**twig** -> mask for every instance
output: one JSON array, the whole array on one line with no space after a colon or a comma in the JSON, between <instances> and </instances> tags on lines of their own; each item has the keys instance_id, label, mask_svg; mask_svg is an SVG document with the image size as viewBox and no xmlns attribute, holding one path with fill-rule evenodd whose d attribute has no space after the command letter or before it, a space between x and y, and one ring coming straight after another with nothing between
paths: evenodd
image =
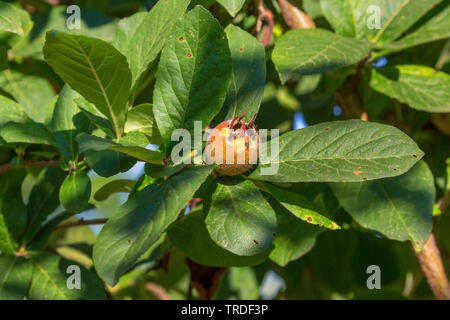
<instances>
[{"instance_id":1,"label":"twig","mask_svg":"<svg viewBox=\"0 0 450 320\"><path fill-rule=\"evenodd\" d=\"M59 165L59 159L52 159L48 160L24 160L23 167L58 167ZM0 173L6 172L14 169L16 169L9 164L11 163L8 163L0 165Z\"/></svg>"},{"instance_id":2,"label":"twig","mask_svg":"<svg viewBox=\"0 0 450 320\"><path fill-rule=\"evenodd\" d=\"M284 19L287 25L292 29L300 29L315 28L315 24L311 17L301 10L286 0L278 0L279 5L281 9Z\"/></svg>"},{"instance_id":3,"label":"twig","mask_svg":"<svg viewBox=\"0 0 450 320\"><path fill-rule=\"evenodd\" d=\"M430 237L426 243L422 250L417 255L419 262L434 295L438 300L450 300L450 286L443 265L439 250L436 244L435 239L432 233Z\"/></svg>"},{"instance_id":4,"label":"twig","mask_svg":"<svg viewBox=\"0 0 450 320\"><path fill-rule=\"evenodd\" d=\"M261 31L262 27L262 20L265 20L268 24L266 28L264 28L262 36L260 40L264 47L266 47L272 43L274 24L274 16L272 12L268 9L264 7L263 0L259 0L258 9L258 16L256 26L256 32L258 33Z\"/></svg>"},{"instance_id":5,"label":"twig","mask_svg":"<svg viewBox=\"0 0 450 320\"><path fill-rule=\"evenodd\" d=\"M171 298L166 289L159 285L153 282L147 282L144 287L147 291L154 295L160 300L171 300Z\"/></svg>"},{"instance_id":6,"label":"twig","mask_svg":"<svg viewBox=\"0 0 450 320\"><path fill-rule=\"evenodd\" d=\"M106 219L99 219L87 220L81 219L77 221L73 222L58 226L54 229L55 231L69 228L73 227L82 226L93 225L102 224L106 223L108 219L104 218Z\"/></svg>"}]
</instances>

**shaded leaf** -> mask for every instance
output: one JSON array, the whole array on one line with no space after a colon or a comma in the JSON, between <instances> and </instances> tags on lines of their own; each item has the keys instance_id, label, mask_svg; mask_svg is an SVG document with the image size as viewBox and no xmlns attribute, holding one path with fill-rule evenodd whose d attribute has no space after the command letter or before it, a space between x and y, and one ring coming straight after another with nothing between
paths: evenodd
<instances>
[{"instance_id":1,"label":"shaded leaf","mask_svg":"<svg viewBox=\"0 0 450 320\"><path fill-rule=\"evenodd\" d=\"M70 86L66 84L62 89L56 103L52 119L52 127L53 133L56 143L62 154L67 161L73 160L77 160L78 154L78 146L76 142L76 136L82 129L87 130L87 120L81 113L81 111L74 100L78 98L79 94L70 88Z\"/></svg>"},{"instance_id":2,"label":"shaded leaf","mask_svg":"<svg viewBox=\"0 0 450 320\"><path fill-rule=\"evenodd\" d=\"M9 122L0 128L0 134L4 140L8 143L26 143L35 144L56 145L56 143L51 132L47 127L40 123L31 122L27 123L23 123Z\"/></svg>"},{"instance_id":3,"label":"shaded leaf","mask_svg":"<svg viewBox=\"0 0 450 320\"><path fill-rule=\"evenodd\" d=\"M95 200L99 201L103 201L107 199L111 194L121 192L128 193L132 190L136 183L137 182L133 180L121 179L117 179L119 180L114 180L107 183L102 186L94 195Z\"/></svg>"},{"instance_id":4,"label":"shaded leaf","mask_svg":"<svg viewBox=\"0 0 450 320\"><path fill-rule=\"evenodd\" d=\"M28 222L25 237L25 242L28 242L32 239L48 216L59 206L59 190L63 181L66 176L63 171L58 168L48 167L40 173L38 178L31 192L28 204L27 203L28 218Z\"/></svg>"},{"instance_id":5,"label":"shaded leaf","mask_svg":"<svg viewBox=\"0 0 450 320\"><path fill-rule=\"evenodd\" d=\"M134 146L124 146L115 142L95 136L88 135L84 133L78 135L77 139L81 153L89 150L96 151L104 151L109 150L121 152L126 154L130 156L146 162L159 164L163 161L163 157L159 151L153 151L146 149L142 147Z\"/></svg>"},{"instance_id":6,"label":"shaded leaf","mask_svg":"<svg viewBox=\"0 0 450 320\"><path fill-rule=\"evenodd\" d=\"M28 297L33 300L104 300L106 297L102 283L95 274L72 261L67 260L57 255L45 253L38 253L31 258L34 265L34 272ZM67 272L72 264L80 268L80 289L69 289L68 285L70 275L74 272Z\"/></svg>"},{"instance_id":7,"label":"shaded leaf","mask_svg":"<svg viewBox=\"0 0 450 320\"><path fill-rule=\"evenodd\" d=\"M405 174L397 177L367 182L335 184L329 184L341 204L359 224L368 229L376 230L391 239L403 241L410 240L417 251L421 249L430 236L432 225L432 217L435 194L434 179L426 164L422 160Z\"/></svg>"},{"instance_id":8,"label":"shaded leaf","mask_svg":"<svg viewBox=\"0 0 450 320\"><path fill-rule=\"evenodd\" d=\"M341 228L336 223L320 213L318 209L305 197L303 195L292 192L275 187L267 183L264 184L264 185L273 197L286 209L292 214L296 217L310 224L317 225L328 228L333 230Z\"/></svg>"},{"instance_id":9,"label":"shaded leaf","mask_svg":"<svg viewBox=\"0 0 450 320\"><path fill-rule=\"evenodd\" d=\"M288 263L301 257L310 251L314 247L316 240L316 236L326 229L303 222L293 215L282 206L277 203L273 203L269 198L269 202L277 213L277 229L273 244L276 246L270 255L270 259L281 266L286 266Z\"/></svg>"},{"instance_id":10,"label":"shaded leaf","mask_svg":"<svg viewBox=\"0 0 450 320\"><path fill-rule=\"evenodd\" d=\"M442 1L442 2L421 19L427 18L424 23L410 33L403 37L399 40L387 46L390 49L399 50L403 50L410 47L420 45L429 42L444 39L450 37L450 25L448 22L450 19L450 1ZM427 17L431 14L435 14L431 18Z\"/></svg>"},{"instance_id":11,"label":"shaded leaf","mask_svg":"<svg viewBox=\"0 0 450 320\"><path fill-rule=\"evenodd\" d=\"M146 252L165 230L177 217L180 210L184 208L195 192L211 171L213 166L198 166L183 171L159 185L151 185L136 194L123 205L115 211L100 233L95 244L93 257L95 267L101 278L111 285L116 284L119 277L129 270L142 254Z\"/></svg>"},{"instance_id":12,"label":"shaded leaf","mask_svg":"<svg viewBox=\"0 0 450 320\"><path fill-rule=\"evenodd\" d=\"M450 77L447 73L439 72L429 67L412 65L399 65L394 67L389 67L379 71L373 69L370 84L373 89L410 106L415 109L428 112L450 112Z\"/></svg>"},{"instance_id":13,"label":"shaded leaf","mask_svg":"<svg viewBox=\"0 0 450 320\"><path fill-rule=\"evenodd\" d=\"M31 262L23 257L13 256L0 256L0 300L25 300L29 286L32 278L33 266Z\"/></svg>"},{"instance_id":14,"label":"shaded leaf","mask_svg":"<svg viewBox=\"0 0 450 320\"><path fill-rule=\"evenodd\" d=\"M295 75L309 75L338 69L355 63L362 59L368 54L371 47L370 43L364 40L359 40L343 37L324 29L300 29L289 31L282 35L276 42L272 55L272 59L283 84Z\"/></svg>"},{"instance_id":15,"label":"shaded leaf","mask_svg":"<svg viewBox=\"0 0 450 320\"><path fill-rule=\"evenodd\" d=\"M218 185L212 196L211 203L205 222L207 228L212 240L219 246L237 255L244 256L251 256L259 254L268 248L272 242L274 233L276 232L276 220L275 213L264 198L258 189L249 181L245 181L235 185L218 184Z\"/></svg>"},{"instance_id":16,"label":"shaded leaf","mask_svg":"<svg viewBox=\"0 0 450 320\"><path fill-rule=\"evenodd\" d=\"M218 246L210 237L206 228L202 211L190 213L185 217L172 225L168 230L168 236L171 243L178 248L192 260L203 265L228 267L231 266L247 266L260 264L266 259L273 247L269 246L267 249L256 255L252 256L239 256Z\"/></svg>"}]
</instances>

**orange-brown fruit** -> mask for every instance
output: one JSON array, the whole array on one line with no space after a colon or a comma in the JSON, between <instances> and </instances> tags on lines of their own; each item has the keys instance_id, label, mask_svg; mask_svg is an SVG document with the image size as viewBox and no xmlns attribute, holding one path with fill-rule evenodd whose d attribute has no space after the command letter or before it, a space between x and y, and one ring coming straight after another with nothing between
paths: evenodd
<instances>
[{"instance_id":1,"label":"orange-brown fruit","mask_svg":"<svg viewBox=\"0 0 450 320\"><path fill-rule=\"evenodd\" d=\"M208 163L217 163L219 166L216 170L219 174L233 176L242 174L248 171L257 163L259 150L259 138L254 121L257 115L255 114L249 123L242 121L243 113L233 119L225 121L221 123L213 129L208 139L206 146L206 159Z\"/></svg>"}]
</instances>

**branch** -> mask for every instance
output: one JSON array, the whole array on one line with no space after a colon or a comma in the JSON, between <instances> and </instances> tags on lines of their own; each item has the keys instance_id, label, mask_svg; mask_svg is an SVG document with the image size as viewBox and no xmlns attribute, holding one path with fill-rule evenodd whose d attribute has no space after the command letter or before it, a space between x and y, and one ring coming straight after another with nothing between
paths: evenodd
<instances>
[{"instance_id":1,"label":"branch","mask_svg":"<svg viewBox=\"0 0 450 320\"><path fill-rule=\"evenodd\" d=\"M49 160L24 160L23 166L21 167L58 167L59 165L59 159L51 159ZM8 163L0 165L0 173L6 172L14 169L16 169L9 164L11 163Z\"/></svg>"},{"instance_id":2,"label":"branch","mask_svg":"<svg viewBox=\"0 0 450 320\"><path fill-rule=\"evenodd\" d=\"M106 223L108 219L98 219L88 220L80 219L80 220L62 225L58 226L54 229L54 231L59 230L61 230L73 227L82 226L93 225L102 224Z\"/></svg>"},{"instance_id":3,"label":"branch","mask_svg":"<svg viewBox=\"0 0 450 320\"><path fill-rule=\"evenodd\" d=\"M154 295L160 300L171 300L171 298L166 289L159 285L153 282L147 282L144 287L147 291Z\"/></svg>"},{"instance_id":4,"label":"branch","mask_svg":"<svg viewBox=\"0 0 450 320\"><path fill-rule=\"evenodd\" d=\"M436 244L435 239L432 233L429 239L423 248L421 252L417 254L418 259L422 269L424 273L432 291L436 299L441 300L450 300L450 287L444 267L442 261L439 250Z\"/></svg>"},{"instance_id":5,"label":"branch","mask_svg":"<svg viewBox=\"0 0 450 320\"><path fill-rule=\"evenodd\" d=\"M300 29L315 28L315 24L311 17L301 10L286 0L278 0L279 5L281 9L284 19L287 25L292 29Z\"/></svg>"},{"instance_id":6,"label":"branch","mask_svg":"<svg viewBox=\"0 0 450 320\"><path fill-rule=\"evenodd\" d=\"M268 25L266 28L264 28L262 36L260 40L264 47L266 47L272 43L274 23L274 16L272 12L264 7L263 0L259 0L258 9L258 16L256 26L256 31L258 34L261 30L262 26L262 20L266 21Z\"/></svg>"}]
</instances>

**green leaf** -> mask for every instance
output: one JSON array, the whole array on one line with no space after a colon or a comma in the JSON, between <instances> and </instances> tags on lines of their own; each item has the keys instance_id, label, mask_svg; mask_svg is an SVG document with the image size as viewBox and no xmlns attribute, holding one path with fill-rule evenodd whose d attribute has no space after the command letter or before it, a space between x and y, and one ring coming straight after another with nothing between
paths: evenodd
<instances>
[{"instance_id":1,"label":"green leaf","mask_svg":"<svg viewBox=\"0 0 450 320\"><path fill-rule=\"evenodd\" d=\"M322 9L325 16L336 32L342 35L361 39L365 38L372 42L383 43L391 42L400 36L412 26L416 21L436 4L441 1L431 0L416 1L404 0L339 0L333 1L321 0ZM379 26L376 25L377 14L379 14Z\"/></svg>"},{"instance_id":2,"label":"green leaf","mask_svg":"<svg viewBox=\"0 0 450 320\"><path fill-rule=\"evenodd\" d=\"M209 211L205 220L206 226L210 235L212 240L219 246L237 255L244 256L251 256L259 254L268 248L272 242L274 233L276 232L276 218L275 213L264 198L258 189L248 180L238 184L232 185L219 184L213 194Z\"/></svg>"},{"instance_id":3,"label":"green leaf","mask_svg":"<svg viewBox=\"0 0 450 320\"><path fill-rule=\"evenodd\" d=\"M43 110L51 103L55 96L55 92L48 80L37 76L24 74L20 72L8 69L0 73L0 88L11 95L11 97L18 102L27 114L29 118L36 122L44 123L47 117L47 113Z\"/></svg>"},{"instance_id":4,"label":"green leaf","mask_svg":"<svg viewBox=\"0 0 450 320\"><path fill-rule=\"evenodd\" d=\"M3 31L16 34L23 37L32 29L33 23L30 18L28 12L22 9L5 2L0 2L0 31Z\"/></svg>"},{"instance_id":5,"label":"green leaf","mask_svg":"<svg viewBox=\"0 0 450 320\"><path fill-rule=\"evenodd\" d=\"M21 186L25 176L25 170L15 170L4 173L0 175L0 250L5 254L13 254L18 248L21 237L26 227L27 219L27 214L25 205L22 199L22 194L17 190L21 190Z\"/></svg>"},{"instance_id":6,"label":"green leaf","mask_svg":"<svg viewBox=\"0 0 450 320\"><path fill-rule=\"evenodd\" d=\"M32 57L38 59L43 59L42 49L45 43L45 38L47 30L56 30L76 34L81 34L92 37L99 38L108 42L113 40L117 24L115 19L105 16L100 12L94 9L86 7L82 4L78 4L83 7L80 12L80 29L74 29L68 30L67 23L70 15L67 12L68 5L51 6L47 10L35 12L33 15L34 26L32 30L28 35L25 40L15 44L11 51L13 58L27 58ZM36 6L37 0L30 0L33 2L32 6ZM39 4L43 2L39 0Z\"/></svg>"},{"instance_id":7,"label":"green leaf","mask_svg":"<svg viewBox=\"0 0 450 320\"><path fill-rule=\"evenodd\" d=\"M316 226L303 222L293 215L282 206L277 203L272 203L269 198L269 202L277 213L277 229L273 244L276 246L270 255L270 259L281 266L286 266L288 263L301 257L310 251L315 245L317 235L325 229L319 226Z\"/></svg>"},{"instance_id":8,"label":"green leaf","mask_svg":"<svg viewBox=\"0 0 450 320\"><path fill-rule=\"evenodd\" d=\"M296 217L310 224L317 225L330 229L335 230L341 228L336 223L325 216L318 212L318 210L307 198L300 194L274 187L266 182L264 185L273 197L286 209L292 214Z\"/></svg>"},{"instance_id":9,"label":"green leaf","mask_svg":"<svg viewBox=\"0 0 450 320\"><path fill-rule=\"evenodd\" d=\"M89 150L96 151L102 151L109 150L121 152L135 158L146 162L159 164L162 162L163 158L162 154L158 151L154 151L148 150L142 147L134 146L124 146L115 142L95 136L88 135L84 133L78 135L77 139L81 153Z\"/></svg>"},{"instance_id":10,"label":"green leaf","mask_svg":"<svg viewBox=\"0 0 450 320\"><path fill-rule=\"evenodd\" d=\"M136 164L137 160L123 153L111 150L97 151L88 150L85 153L89 166L99 175L103 177L110 177L117 174L121 172L125 172L132 168Z\"/></svg>"},{"instance_id":11,"label":"green leaf","mask_svg":"<svg viewBox=\"0 0 450 320\"><path fill-rule=\"evenodd\" d=\"M373 69L370 84L373 89L410 106L415 109L428 112L450 112L450 77L447 73L439 72L429 67L413 65L400 65L379 70Z\"/></svg>"},{"instance_id":12,"label":"green leaf","mask_svg":"<svg viewBox=\"0 0 450 320\"><path fill-rule=\"evenodd\" d=\"M153 178L158 179L158 178L171 176L182 170L186 165L182 163L183 164L171 165L172 164L166 165L161 165L153 164L147 163L149 164L145 164L145 174Z\"/></svg>"},{"instance_id":13,"label":"green leaf","mask_svg":"<svg viewBox=\"0 0 450 320\"><path fill-rule=\"evenodd\" d=\"M40 173L38 178L31 192L28 204L27 203L28 223L25 236L25 242L27 243L32 239L48 216L59 206L59 190L63 181L66 176L64 172L58 168L48 167Z\"/></svg>"},{"instance_id":14,"label":"green leaf","mask_svg":"<svg viewBox=\"0 0 450 320\"><path fill-rule=\"evenodd\" d=\"M53 254L45 253L40 253L32 257L32 261L34 265L34 272L28 297L33 300L104 300L106 297L102 283L95 274L74 262ZM77 266L80 270L80 289L69 289L68 284L70 281L69 277L75 273L68 268L71 266Z\"/></svg>"},{"instance_id":15,"label":"green leaf","mask_svg":"<svg viewBox=\"0 0 450 320\"><path fill-rule=\"evenodd\" d=\"M217 0L217 2L221 4L227 11L232 17L235 17L237 13L241 10L245 2L245 0Z\"/></svg>"},{"instance_id":16,"label":"green leaf","mask_svg":"<svg viewBox=\"0 0 450 320\"><path fill-rule=\"evenodd\" d=\"M338 69L355 63L367 56L371 48L371 44L364 40L359 40L343 37L323 29L300 29L289 31L282 35L276 42L272 55L272 59L283 84L295 75L309 75Z\"/></svg>"},{"instance_id":17,"label":"green leaf","mask_svg":"<svg viewBox=\"0 0 450 320\"><path fill-rule=\"evenodd\" d=\"M125 125L125 133L136 131L142 132L150 138L151 143L155 144L159 144L161 141L161 136L157 127L153 112L153 105L149 104L142 104L132 108L127 115L127 119Z\"/></svg>"},{"instance_id":18,"label":"green leaf","mask_svg":"<svg viewBox=\"0 0 450 320\"><path fill-rule=\"evenodd\" d=\"M28 117L24 109L18 104L14 101L4 96L0 96L0 127L10 121L19 123L20 122L27 122L32 121Z\"/></svg>"},{"instance_id":19,"label":"green leaf","mask_svg":"<svg viewBox=\"0 0 450 320\"><path fill-rule=\"evenodd\" d=\"M168 36L178 18L183 15L190 1L188 0L170 0L166 1L158 1L148 13L142 12L137 13L130 17L121 20L118 25L118 30L113 45L127 58L132 75L132 83L134 84L139 77L144 73L149 66L157 57L163 47Z\"/></svg>"},{"instance_id":20,"label":"green leaf","mask_svg":"<svg viewBox=\"0 0 450 320\"><path fill-rule=\"evenodd\" d=\"M101 278L111 285L116 284L119 277L128 271L138 259L161 235L170 224L177 218L178 214L186 205L211 171L213 166L197 166L183 171L159 185L152 184L143 190L137 193L123 205L115 211L103 228L98 237L94 247L93 259L95 267Z\"/></svg>"},{"instance_id":21,"label":"green leaf","mask_svg":"<svg viewBox=\"0 0 450 320\"><path fill-rule=\"evenodd\" d=\"M273 247L270 245L267 249L256 255L252 256L238 256L218 246L210 237L206 228L202 211L190 213L179 221L171 226L168 230L168 236L171 243L178 248L191 259L196 262L203 265L228 267L233 266L244 266L257 265L263 262L268 256Z\"/></svg>"},{"instance_id":22,"label":"green leaf","mask_svg":"<svg viewBox=\"0 0 450 320\"><path fill-rule=\"evenodd\" d=\"M127 102L131 84L131 74L125 57L111 45L102 40L79 35L51 32L47 32L46 41L43 51L47 62L63 80L90 102L112 122L116 137L120 137L122 133L127 109Z\"/></svg>"},{"instance_id":23,"label":"green leaf","mask_svg":"<svg viewBox=\"0 0 450 320\"><path fill-rule=\"evenodd\" d=\"M244 119L248 122L259 109L263 95L266 75L265 51L263 45L254 37L245 31L231 24L225 30L228 38L232 60L232 78L225 102L217 118L221 121L232 119L245 110L247 113Z\"/></svg>"},{"instance_id":24,"label":"green leaf","mask_svg":"<svg viewBox=\"0 0 450 320\"><path fill-rule=\"evenodd\" d=\"M73 171L70 175L66 177L63 183L59 192L60 201L63 207L68 210L75 213L79 213L87 209L89 205L89 201L91 193L92 186L91 185L91 181L87 174L83 171Z\"/></svg>"},{"instance_id":25,"label":"green leaf","mask_svg":"<svg viewBox=\"0 0 450 320\"><path fill-rule=\"evenodd\" d=\"M66 84L61 91L56 104L52 119L52 129L55 140L62 154L67 161L74 160L76 161L78 156L78 147L76 141L76 135L81 131L87 130L88 123L87 119L83 116L74 99L78 99L79 95L76 91L72 90L69 85Z\"/></svg>"},{"instance_id":26,"label":"green leaf","mask_svg":"<svg viewBox=\"0 0 450 320\"><path fill-rule=\"evenodd\" d=\"M34 144L57 145L50 130L44 125L40 123L31 122L27 123L23 123L9 122L0 128L0 136L8 143L27 143Z\"/></svg>"},{"instance_id":27,"label":"green leaf","mask_svg":"<svg viewBox=\"0 0 450 320\"><path fill-rule=\"evenodd\" d=\"M95 107L95 106L82 97L75 100L79 108L87 118L91 121L93 125L105 132L107 136L114 138L115 136L113 127L107 118L103 117L103 116Z\"/></svg>"},{"instance_id":28,"label":"green leaf","mask_svg":"<svg viewBox=\"0 0 450 320\"><path fill-rule=\"evenodd\" d=\"M272 161L271 156L266 159L262 159L256 169L248 176L254 179L275 182L306 182L310 181L321 182L354 182L396 176L408 171L416 162L422 158L423 153L412 139L398 129L391 126L358 120L348 120L323 123L298 130L291 131L279 137L279 156ZM275 174L263 170L270 170L277 169ZM267 148L269 153L272 147L270 142Z\"/></svg>"},{"instance_id":29,"label":"green leaf","mask_svg":"<svg viewBox=\"0 0 450 320\"><path fill-rule=\"evenodd\" d=\"M29 286L32 278L33 266L30 261L23 257L13 256L0 256L0 300L25 300Z\"/></svg>"},{"instance_id":30,"label":"green leaf","mask_svg":"<svg viewBox=\"0 0 450 320\"><path fill-rule=\"evenodd\" d=\"M425 162L421 161L405 174L397 177L367 182L354 183L330 184L336 197L347 212L361 225L365 228L375 230L392 239L402 241L410 240L417 251L421 249L431 235L433 206L435 198L435 190L433 177Z\"/></svg>"},{"instance_id":31,"label":"green leaf","mask_svg":"<svg viewBox=\"0 0 450 320\"><path fill-rule=\"evenodd\" d=\"M202 121L202 128L208 126L223 104L230 81L232 67L230 53L225 33L217 20L205 9L197 6L176 23L162 52L159 64L153 99L154 105L153 111L165 146L172 146L171 137L173 130L183 128L192 131L195 121Z\"/></svg>"},{"instance_id":32,"label":"green leaf","mask_svg":"<svg viewBox=\"0 0 450 320\"><path fill-rule=\"evenodd\" d=\"M448 1L442 1L441 4L437 6L422 18L426 21L409 34L397 41L387 46L390 49L401 50L433 41L444 39L450 37L450 25L448 22L450 19L450 6ZM430 19L426 19L431 13L435 14Z\"/></svg>"},{"instance_id":33,"label":"green leaf","mask_svg":"<svg viewBox=\"0 0 450 320\"><path fill-rule=\"evenodd\" d=\"M107 183L100 188L94 195L95 200L99 201L103 201L107 199L111 194L121 192L128 193L132 192L131 191L137 182L133 180L121 179L117 179L119 180L114 180Z\"/></svg>"}]
</instances>

